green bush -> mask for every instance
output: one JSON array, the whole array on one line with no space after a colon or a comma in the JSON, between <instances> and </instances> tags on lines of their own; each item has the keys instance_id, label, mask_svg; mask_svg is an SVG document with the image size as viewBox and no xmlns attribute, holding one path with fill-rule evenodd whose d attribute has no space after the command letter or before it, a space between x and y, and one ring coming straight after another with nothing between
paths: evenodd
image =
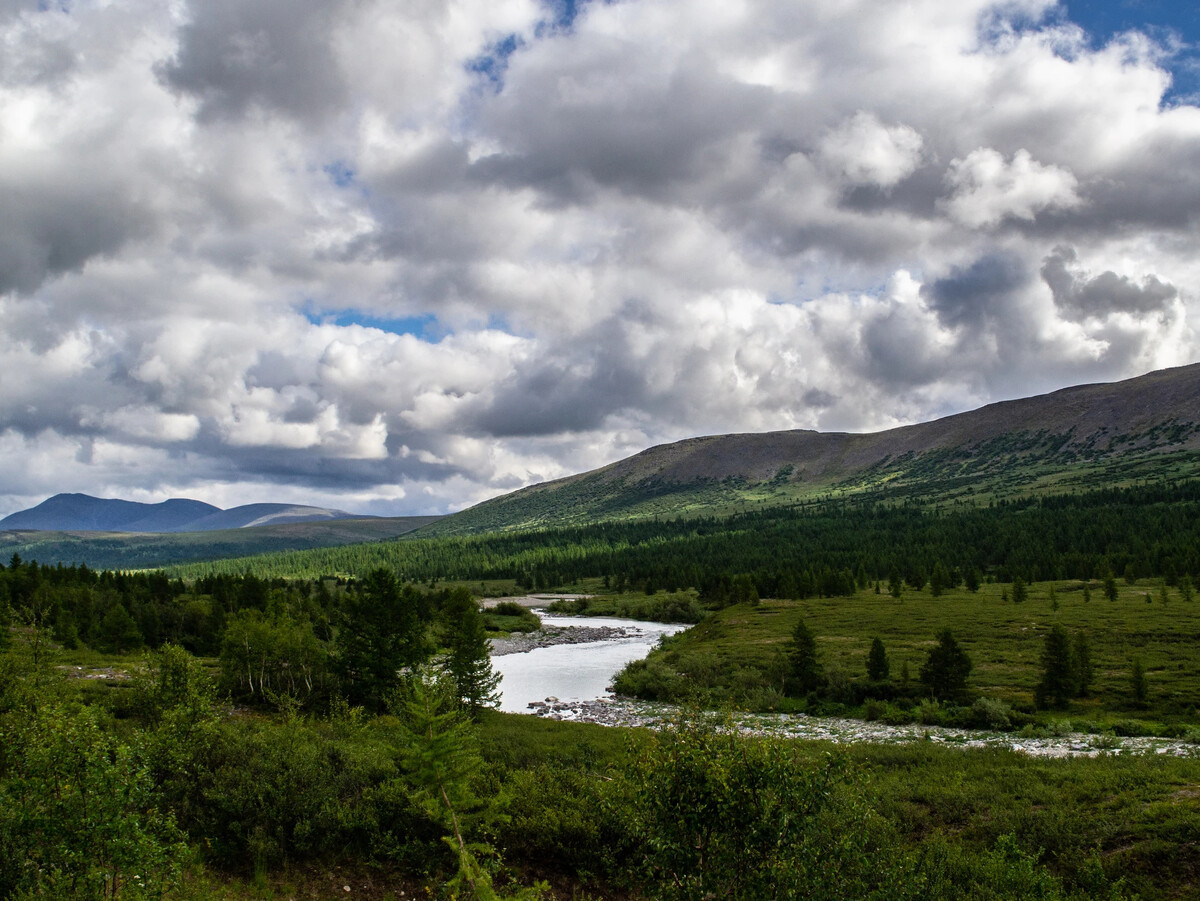
<instances>
[{"instance_id":1,"label":"green bush","mask_svg":"<svg viewBox=\"0 0 1200 901\"><path fill-rule=\"evenodd\" d=\"M629 794L622 800L630 846L637 856L628 862L640 873L643 886L654 898L688 901L717 897L750 901L767 898L902 898L909 895L886 827L870 812L853 774L841 758L829 756L815 762L802 756L794 743L740 737L727 726L718 729L702 720L683 719L645 740L637 750L628 774Z\"/></svg>"}]
</instances>

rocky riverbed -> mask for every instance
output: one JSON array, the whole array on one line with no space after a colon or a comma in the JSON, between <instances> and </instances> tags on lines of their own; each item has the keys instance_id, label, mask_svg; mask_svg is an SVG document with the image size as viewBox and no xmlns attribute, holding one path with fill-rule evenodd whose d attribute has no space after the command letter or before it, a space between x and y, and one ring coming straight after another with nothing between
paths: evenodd
<instances>
[{"instance_id":1,"label":"rocky riverbed","mask_svg":"<svg viewBox=\"0 0 1200 901\"><path fill-rule=\"evenodd\" d=\"M632 628L604 626L571 626L569 627L547 627L535 632L525 633L516 633L507 638L499 638L491 639L491 656L497 656L527 652L535 649L566 644L579 644L622 639L637 634L637 630Z\"/></svg>"},{"instance_id":2,"label":"rocky riverbed","mask_svg":"<svg viewBox=\"0 0 1200 901\"><path fill-rule=\"evenodd\" d=\"M1200 757L1200 745L1167 738L1123 737L1077 733L1058 736L1024 736L1014 733L963 730L915 724L899 726L841 718L812 717L800 714L756 714L740 713L733 716L732 725L744 734L769 735L785 738L850 743L898 744L922 741L960 748L1002 748L1041 757L1092 756L1130 754L1164 754L1180 757ZM530 713L550 719L593 723L608 726L658 728L678 714L673 706L618 698L565 703L554 697L529 704ZM714 721L722 725L726 723L714 716Z\"/></svg>"}]
</instances>

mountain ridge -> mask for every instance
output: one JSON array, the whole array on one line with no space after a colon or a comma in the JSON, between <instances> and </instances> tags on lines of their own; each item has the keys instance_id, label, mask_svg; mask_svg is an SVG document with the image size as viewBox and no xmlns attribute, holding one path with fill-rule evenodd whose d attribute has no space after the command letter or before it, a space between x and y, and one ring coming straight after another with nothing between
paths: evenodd
<instances>
[{"instance_id":1,"label":"mountain ridge","mask_svg":"<svg viewBox=\"0 0 1200 901\"><path fill-rule=\"evenodd\" d=\"M289 523L376 518L328 508L292 504L266 503L243 505L225 510L194 499L174 498L155 504L115 499L99 498L79 493L60 493L33 507L12 513L0 520L0 530L73 532L164 533L215 531Z\"/></svg>"},{"instance_id":2,"label":"mountain ridge","mask_svg":"<svg viewBox=\"0 0 1200 901\"><path fill-rule=\"evenodd\" d=\"M751 503L791 503L827 495L868 492L927 493L948 500L985 490L1000 496L1058 486L1062 488L1174 472L1200 473L1200 364L1189 364L1120 381L1073 386L1033 397L1002 401L934 420L871 433L827 432L799 430L702 436L659 445L594 470L523 488L447 517L427 530L437 534L534 527L616 516L639 516L720 511Z\"/></svg>"}]
</instances>

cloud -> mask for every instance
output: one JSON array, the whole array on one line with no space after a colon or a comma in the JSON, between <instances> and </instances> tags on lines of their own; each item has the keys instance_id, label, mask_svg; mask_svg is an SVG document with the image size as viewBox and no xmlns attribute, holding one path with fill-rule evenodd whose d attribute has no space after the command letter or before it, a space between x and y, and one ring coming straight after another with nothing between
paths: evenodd
<instances>
[{"instance_id":1,"label":"cloud","mask_svg":"<svg viewBox=\"0 0 1200 901\"><path fill-rule=\"evenodd\" d=\"M1059 246L1044 261L1041 270L1042 277L1051 290L1056 305L1072 318L1103 317L1113 313L1146 314L1162 311L1178 297L1178 290L1171 284L1161 281L1154 275L1146 275L1139 284L1127 276L1121 276L1110 270L1091 277L1086 273L1078 271L1076 251L1071 247Z\"/></svg>"},{"instance_id":2,"label":"cloud","mask_svg":"<svg viewBox=\"0 0 1200 901\"><path fill-rule=\"evenodd\" d=\"M1070 172L1054 165L1044 165L1032 159L1028 151L1022 148L1016 151L1009 163L993 148L978 148L965 157L951 161L946 178L954 193L944 204L951 217L959 223L975 228L997 224L1007 217L1032 221L1042 210L1055 208L1066 209L1079 205L1082 201L1077 192L1077 180Z\"/></svg>"},{"instance_id":3,"label":"cloud","mask_svg":"<svg viewBox=\"0 0 1200 901\"><path fill-rule=\"evenodd\" d=\"M292 0L262 0L246 4L233 0L208 0L190 6L190 18L180 29L178 50L171 60L160 65L161 74L173 89L198 98L202 117L241 116L254 107L283 112L302 119L319 115L348 99L348 92L339 70L329 37L346 5L342 2L296 2Z\"/></svg>"},{"instance_id":4,"label":"cloud","mask_svg":"<svg viewBox=\"0 0 1200 901\"><path fill-rule=\"evenodd\" d=\"M872 185L887 189L892 187L915 171L921 160L922 139L919 133L905 125L886 127L872 114L860 111L825 135L820 144L820 155L836 176L840 176L853 185Z\"/></svg>"},{"instance_id":5,"label":"cloud","mask_svg":"<svg viewBox=\"0 0 1200 901\"><path fill-rule=\"evenodd\" d=\"M1093 49L1054 3L913 2L582 3L570 9L529 0L449 0L445 3L78 0L68 6L0 3L0 472L0 508L15 509L61 489L152 499L183 493L218 502L282 499L385 512L446 511L522 485L600 465L653 444L695 434L781 428L872 429L928 418L996 400L1198 359L1200 111L1162 102L1168 83L1160 47L1136 33Z\"/></svg>"}]
</instances>

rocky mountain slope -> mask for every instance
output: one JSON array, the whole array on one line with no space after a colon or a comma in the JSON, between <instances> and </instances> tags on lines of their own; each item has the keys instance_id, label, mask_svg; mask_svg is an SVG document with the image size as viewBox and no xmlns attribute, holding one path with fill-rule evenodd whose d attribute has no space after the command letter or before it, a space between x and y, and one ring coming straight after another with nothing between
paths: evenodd
<instances>
[{"instance_id":1,"label":"rocky mountain slope","mask_svg":"<svg viewBox=\"0 0 1200 901\"><path fill-rule=\"evenodd\" d=\"M1117 382L1073 387L1032 398L1003 402L930 422L870 434L826 433L805 430L699 437L653 448L591 472L529 487L470 508L432 526L433 532L449 533L582 522L598 518L728 512L756 504L796 503L813 498L871 493L878 497L981 501L1026 493L1073 490L1145 479L1200 474L1200 363Z\"/></svg>"}]
</instances>

